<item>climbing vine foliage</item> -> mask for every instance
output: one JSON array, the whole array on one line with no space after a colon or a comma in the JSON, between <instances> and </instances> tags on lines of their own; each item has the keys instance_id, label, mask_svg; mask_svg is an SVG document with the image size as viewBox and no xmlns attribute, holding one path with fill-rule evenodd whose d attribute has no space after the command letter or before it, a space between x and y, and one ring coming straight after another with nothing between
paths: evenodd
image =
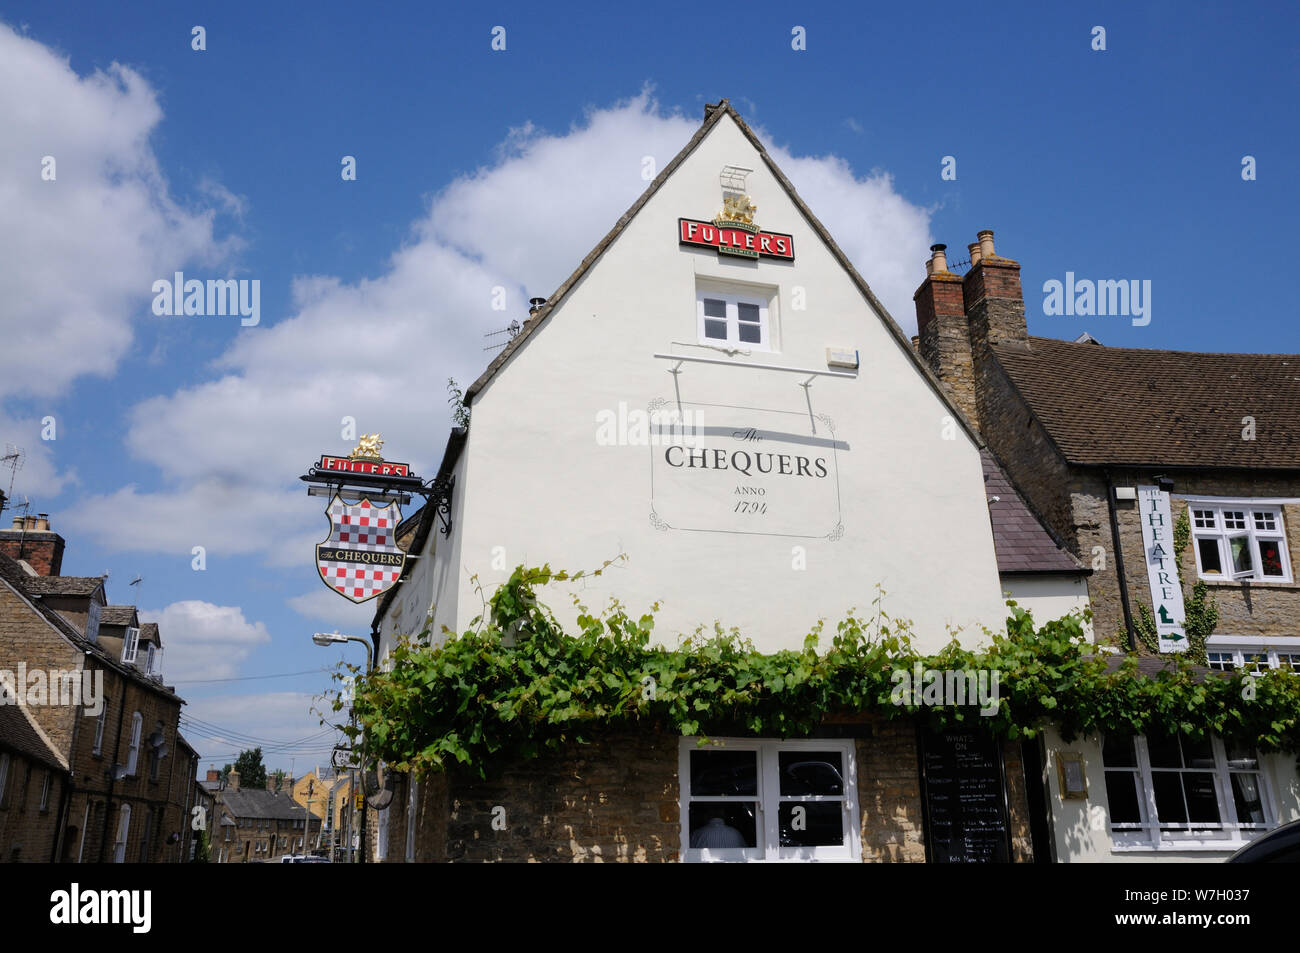
<instances>
[{"instance_id":1,"label":"climbing vine foliage","mask_svg":"<svg viewBox=\"0 0 1300 953\"><path fill-rule=\"evenodd\" d=\"M818 622L798 650L761 653L736 630L701 628L672 648L652 644L655 610L635 618L616 600L596 615L575 599L577 627L567 633L537 596L538 588L584 576L543 568L518 568L485 604L485 612L469 630L431 647L427 633L401 640L391 655L391 667L355 681L355 738L364 732L367 748L392 768L422 776L456 767L483 774L493 762L533 757L605 731L655 730L685 735L796 737L813 733L829 719L926 717L936 729L977 724L1006 739L1033 737L1050 723L1068 740L1100 732L1214 734L1274 750L1300 750L1300 676L1286 672L1209 674L1176 657L1153 678L1137 673L1137 658L1099 654L1085 636L1082 617L1073 615L1038 626L1012 602L1007 634L988 633L989 645L965 649L954 640L934 656L918 654L908 625L887 616L879 594L868 617L850 615L830 628ZM984 716L975 707L914 705L914 695L894 691L902 673L919 665L925 670L986 670L999 675L997 712Z\"/></svg>"}]
</instances>

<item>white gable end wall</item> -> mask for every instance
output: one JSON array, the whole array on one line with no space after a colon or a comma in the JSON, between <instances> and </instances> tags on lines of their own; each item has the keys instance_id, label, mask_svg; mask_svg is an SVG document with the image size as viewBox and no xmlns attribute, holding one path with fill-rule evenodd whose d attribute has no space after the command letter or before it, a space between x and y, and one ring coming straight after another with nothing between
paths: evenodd
<instances>
[{"instance_id":1,"label":"white gable end wall","mask_svg":"<svg viewBox=\"0 0 1300 953\"><path fill-rule=\"evenodd\" d=\"M980 639L979 625L1002 629L1004 617L977 447L942 401L829 249L825 247L735 122L725 114L593 266L473 400L470 432L456 484L457 522L447 554L458 570L439 573L438 620L461 632L483 606L468 577L476 572L488 593L519 563L588 570L623 552L629 562L584 585L583 601L595 610L615 596L637 615L660 600L657 634L668 645L700 624L736 626L763 651L798 647L818 617L835 622L852 607L867 615L879 583L889 615L913 619L921 647L935 651L949 639L949 626L964 627L963 642ZM598 415L645 411L656 399L703 416L700 462L714 461L713 451L786 454L791 472L756 475L669 464L665 446L602 446L597 441ZM710 221L722 207L718 173L725 164L751 167L747 188L763 230L793 235L795 261L747 260L677 244L678 217ZM775 291L771 350L732 357L698 346L696 285L707 280ZM676 378L660 353L827 371L826 348L858 350L862 367L855 378L816 377L805 390L806 376L749 367L683 363ZM733 511L741 492L762 491L768 508L744 520ZM563 591L554 588L543 596L566 624L576 615ZM808 473L794 473L795 456L807 453ZM491 568L497 547L503 547L506 571ZM763 439L739 439L747 427ZM683 465L688 446L670 457Z\"/></svg>"}]
</instances>

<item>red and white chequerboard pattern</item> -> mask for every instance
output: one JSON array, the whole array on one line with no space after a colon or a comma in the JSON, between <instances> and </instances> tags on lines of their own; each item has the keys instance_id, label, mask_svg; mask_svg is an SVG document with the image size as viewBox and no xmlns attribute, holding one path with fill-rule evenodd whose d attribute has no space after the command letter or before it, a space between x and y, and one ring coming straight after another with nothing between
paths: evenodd
<instances>
[{"instance_id":1,"label":"red and white chequerboard pattern","mask_svg":"<svg viewBox=\"0 0 1300 953\"><path fill-rule=\"evenodd\" d=\"M332 526L330 537L319 547L401 554L402 550L395 545L395 530L402 516L395 502L379 508L366 499L350 505L336 495L327 510ZM379 595L397 582L402 566L375 566L370 564L318 559L318 568L326 584L354 602L362 602Z\"/></svg>"}]
</instances>

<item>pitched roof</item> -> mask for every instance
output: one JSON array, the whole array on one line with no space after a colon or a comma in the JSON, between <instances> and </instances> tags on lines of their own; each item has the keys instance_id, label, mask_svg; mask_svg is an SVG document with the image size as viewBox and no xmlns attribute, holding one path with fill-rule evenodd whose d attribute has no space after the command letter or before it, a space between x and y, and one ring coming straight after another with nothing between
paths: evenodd
<instances>
[{"instance_id":1,"label":"pitched roof","mask_svg":"<svg viewBox=\"0 0 1300 953\"><path fill-rule=\"evenodd\" d=\"M1028 346L1013 344L994 345L993 353L1067 462L1082 465L1126 465L1266 469L1300 469L1300 354L1223 354L1107 347L1030 336ZM1243 439L1244 417L1254 418L1256 439Z\"/></svg>"},{"instance_id":2,"label":"pitched roof","mask_svg":"<svg viewBox=\"0 0 1300 953\"><path fill-rule=\"evenodd\" d=\"M131 605L123 606L106 606L101 609L100 620L100 625L112 625L131 626L136 618L136 607Z\"/></svg>"},{"instance_id":3,"label":"pitched roof","mask_svg":"<svg viewBox=\"0 0 1300 953\"><path fill-rule=\"evenodd\" d=\"M141 642L152 642L156 645L161 646L161 640L157 623L151 622L146 622L141 624L139 637Z\"/></svg>"},{"instance_id":4,"label":"pitched roof","mask_svg":"<svg viewBox=\"0 0 1300 953\"><path fill-rule=\"evenodd\" d=\"M28 587L30 583L49 578L90 578L102 586L102 579L98 577L32 577L27 575L15 560L0 551L0 580L12 586L44 620L80 650L93 657L104 667L117 672L145 687L183 705L184 701L175 692L131 665L125 664L104 649L99 643L88 640L81 631L72 625L57 611L32 594Z\"/></svg>"},{"instance_id":5,"label":"pitched roof","mask_svg":"<svg viewBox=\"0 0 1300 953\"><path fill-rule=\"evenodd\" d=\"M90 596L103 586L103 577L41 576L26 576L25 590L32 595L49 595Z\"/></svg>"},{"instance_id":6,"label":"pitched roof","mask_svg":"<svg viewBox=\"0 0 1300 953\"><path fill-rule=\"evenodd\" d=\"M762 143L725 98L716 105L706 104L703 124L683 148L663 169L642 194L543 305L523 323L521 330L495 357L484 372L465 392L464 402L467 406L541 325L568 293L622 233L637 214L695 150L724 115L728 115L751 144L807 223L880 316L901 349L954 417L959 421L978 447L983 447L985 442L947 392L927 363L921 358L901 329L821 223L811 211L785 175L767 153Z\"/></svg>"},{"instance_id":7,"label":"pitched roof","mask_svg":"<svg viewBox=\"0 0 1300 953\"><path fill-rule=\"evenodd\" d=\"M300 819L306 816L306 809L284 794L274 794L263 789L254 789L233 791L228 788L223 793L223 801L233 816L240 818L269 819Z\"/></svg>"},{"instance_id":8,"label":"pitched roof","mask_svg":"<svg viewBox=\"0 0 1300 953\"><path fill-rule=\"evenodd\" d=\"M1029 506L989 450L981 450L985 487L994 539L998 573L1084 573L1089 571L1054 536Z\"/></svg>"},{"instance_id":9,"label":"pitched roof","mask_svg":"<svg viewBox=\"0 0 1300 953\"><path fill-rule=\"evenodd\" d=\"M23 706L15 704L0 704L0 748L6 748L32 760L60 771L67 772L67 767L41 736Z\"/></svg>"}]
</instances>

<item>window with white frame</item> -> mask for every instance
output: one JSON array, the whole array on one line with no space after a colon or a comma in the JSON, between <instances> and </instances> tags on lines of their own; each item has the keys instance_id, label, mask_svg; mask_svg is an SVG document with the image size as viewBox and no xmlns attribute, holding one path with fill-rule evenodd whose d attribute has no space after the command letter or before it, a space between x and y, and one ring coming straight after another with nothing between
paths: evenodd
<instances>
[{"instance_id":1,"label":"window with white frame","mask_svg":"<svg viewBox=\"0 0 1300 953\"><path fill-rule=\"evenodd\" d=\"M1224 671L1242 669L1253 674L1261 674L1268 670L1300 672L1300 637L1244 637L1229 635L1215 635L1207 639L1207 660L1210 668Z\"/></svg>"},{"instance_id":2,"label":"window with white frame","mask_svg":"<svg viewBox=\"0 0 1300 953\"><path fill-rule=\"evenodd\" d=\"M101 614L101 605L97 600L92 598L88 610L86 628L85 634L88 641L93 642L97 642L98 632L100 624Z\"/></svg>"},{"instance_id":3,"label":"window with white frame","mask_svg":"<svg viewBox=\"0 0 1300 953\"><path fill-rule=\"evenodd\" d=\"M1252 749L1226 742L1216 737L1195 742L1184 736L1135 736L1107 735L1103 741L1103 760L1111 835L1116 846L1156 848L1239 843L1276 824L1270 805L1257 753Z\"/></svg>"},{"instance_id":4,"label":"window with white frame","mask_svg":"<svg viewBox=\"0 0 1300 953\"><path fill-rule=\"evenodd\" d=\"M701 288L697 290L697 315L699 343L727 345L739 348L764 351L771 350L770 299L760 292L742 293Z\"/></svg>"},{"instance_id":5,"label":"window with white frame","mask_svg":"<svg viewBox=\"0 0 1300 953\"><path fill-rule=\"evenodd\" d=\"M113 863L124 863L129 832L131 805L123 804L120 809L117 833L114 846Z\"/></svg>"},{"instance_id":6,"label":"window with white frame","mask_svg":"<svg viewBox=\"0 0 1300 953\"><path fill-rule=\"evenodd\" d=\"M132 719L132 732L128 756L127 775L135 775L137 767L142 730L142 715L138 712L134 712Z\"/></svg>"},{"instance_id":7,"label":"window with white frame","mask_svg":"<svg viewBox=\"0 0 1300 953\"><path fill-rule=\"evenodd\" d=\"M154 671L156 659L156 646L150 641L147 645L147 651L145 671L146 675L153 675Z\"/></svg>"},{"instance_id":8,"label":"window with white frame","mask_svg":"<svg viewBox=\"0 0 1300 953\"><path fill-rule=\"evenodd\" d=\"M709 861L820 860L860 861L854 742L826 739L767 741L759 739L728 739L701 747L693 737L680 742L679 773L681 780L682 857L688 862Z\"/></svg>"},{"instance_id":9,"label":"window with white frame","mask_svg":"<svg viewBox=\"0 0 1300 953\"><path fill-rule=\"evenodd\" d=\"M105 696L101 712L96 719L96 726L92 751L93 755L97 756L101 755L106 720L108 715L109 705L109 700Z\"/></svg>"},{"instance_id":10,"label":"window with white frame","mask_svg":"<svg viewBox=\"0 0 1300 953\"><path fill-rule=\"evenodd\" d=\"M1210 580L1243 580L1292 582L1292 574L1284 527L1281 507L1190 500L1188 504L1199 578Z\"/></svg>"},{"instance_id":11,"label":"window with white frame","mask_svg":"<svg viewBox=\"0 0 1300 953\"><path fill-rule=\"evenodd\" d=\"M135 663L137 657L140 629L137 627L127 627L123 643L123 650L121 660L122 662L131 664Z\"/></svg>"}]
</instances>

